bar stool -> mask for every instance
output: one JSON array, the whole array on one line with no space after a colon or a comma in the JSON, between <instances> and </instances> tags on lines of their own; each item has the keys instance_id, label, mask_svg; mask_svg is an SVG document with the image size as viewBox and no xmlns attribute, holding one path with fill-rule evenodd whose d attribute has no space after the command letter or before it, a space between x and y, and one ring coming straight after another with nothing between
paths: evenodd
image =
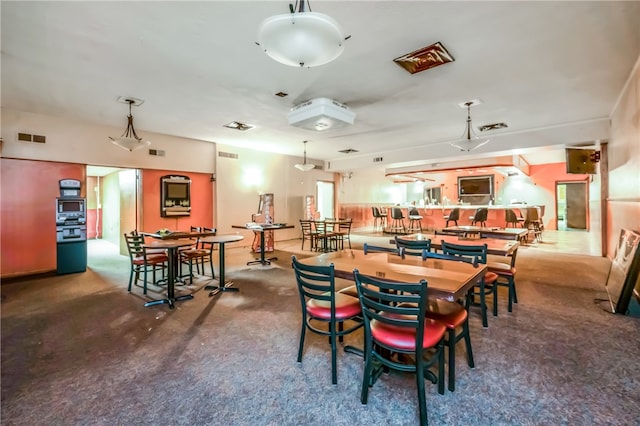
<instances>
[{"instance_id":1,"label":"bar stool","mask_svg":"<svg viewBox=\"0 0 640 426\"><path fill-rule=\"evenodd\" d=\"M401 231L402 233L406 233L406 228L404 222L404 216L400 207L392 207L392 223L390 229L391 232L397 233L397 231Z\"/></svg>"},{"instance_id":2,"label":"bar stool","mask_svg":"<svg viewBox=\"0 0 640 426\"><path fill-rule=\"evenodd\" d=\"M420 215L418 210L416 208L412 208L409 212L408 219L409 217L409 225L408 230L409 232L416 231L422 232L421 220L424 218Z\"/></svg>"}]
</instances>

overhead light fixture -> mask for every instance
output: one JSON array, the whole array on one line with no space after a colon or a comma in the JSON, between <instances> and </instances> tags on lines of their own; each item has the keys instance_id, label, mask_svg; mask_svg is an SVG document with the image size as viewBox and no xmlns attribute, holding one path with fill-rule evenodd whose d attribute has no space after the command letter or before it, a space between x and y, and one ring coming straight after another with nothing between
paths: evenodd
<instances>
[{"instance_id":1,"label":"overhead light fixture","mask_svg":"<svg viewBox=\"0 0 640 426\"><path fill-rule=\"evenodd\" d=\"M307 163L306 154L306 145L308 141L303 141L304 145L304 152L303 163L301 164L295 164L294 167L299 170L305 172L309 171L315 168L314 164Z\"/></svg>"},{"instance_id":2,"label":"overhead light fixture","mask_svg":"<svg viewBox=\"0 0 640 426\"><path fill-rule=\"evenodd\" d=\"M320 132L353 124L356 114L348 108L348 106L334 100L326 98L315 98L294 106L287 115L288 121L291 126L299 127Z\"/></svg>"},{"instance_id":3,"label":"overhead light fixture","mask_svg":"<svg viewBox=\"0 0 640 426\"><path fill-rule=\"evenodd\" d=\"M334 19L327 15L311 11L308 0L301 0L289 5L290 13L272 16L264 20L261 24L258 31L258 44L269 57L285 65L297 67L316 67L330 62L337 58L344 51L344 41L350 37L345 37L340 26Z\"/></svg>"},{"instance_id":4,"label":"overhead light fixture","mask_svg":"<svg viewBox=\"0 0 640 426\"><path fill-rule=\"evenodd\" d=\"M479 101L468 101L461 105L467 108L467 117L465 130L461 140L453 142L450 145L463 151L467 151L468 152L476 149L484 145L489 142L489 139L480 139L476 134L473 129L470 114L470 110L471 106L479 104Z\"/></svg>"},{"instance_id":5,"label":"overhead light fixture","mask_svg":"<svg viewBox=\"0 0 640 426\"><path fill-rule=\"evenodd\" d=\"M125 132L119 137L109 137L113 144L129 151L134 151L146 147L150 145L150 141L142 140L142 138L138 137L133 126L133 117L131 113L131 106L139 101L138 105L143 102L132 98L122 98L120 102L128 103L129 107L128 123Z\"/></svg>"},{"instance_id":6,"label":"overhead light fixture","mask_svg":"<svg viewBox=\"0 0 640 426\"><path fill-rule=\"evenodd\" d=\"M252 129L254 126L239 122L235 121L233 121L223 125L223 127L224 127L241 131L246 131Z\"/></svg>"}]
</instances>

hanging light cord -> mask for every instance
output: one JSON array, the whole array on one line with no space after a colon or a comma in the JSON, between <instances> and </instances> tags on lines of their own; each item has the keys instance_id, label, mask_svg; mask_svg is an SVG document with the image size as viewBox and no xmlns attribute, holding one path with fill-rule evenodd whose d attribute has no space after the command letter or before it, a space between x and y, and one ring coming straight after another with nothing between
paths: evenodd
<instances>
[{"instance_id":1,"label":"hanging light cord","mask_svg":"<svg viewBox=\"0 0 640 426\"><path fill-rule=\"evenodd\" d=\"M132 106L134 102L132 99L127 100L129 107L128 124L125 131L122 136L123 137L130 138L132 137L139 141L143 138L138 137L135 131L133 124L133 118L131 110Z\"/></svg>"}]
</instances>

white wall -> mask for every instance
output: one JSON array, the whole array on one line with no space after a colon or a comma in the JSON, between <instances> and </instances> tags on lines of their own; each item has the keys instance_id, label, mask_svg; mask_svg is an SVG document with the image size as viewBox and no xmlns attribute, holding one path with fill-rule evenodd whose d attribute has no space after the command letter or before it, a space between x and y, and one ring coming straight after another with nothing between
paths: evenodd
<instances>
[{"instance_id":1,"label":"white wall","mask_svg":"<svg viewBox=\"0 0 640 426\"><path fill-rule=\"evenodd\" d=\"M407 189L405 184L396 184L391 180L385 177L385 171L378 169L361 169L352 172L351 178L344 177L340 189L338 196L341 204L404 204L407 200Z\"/></svg>"},{"instance_id":2,"label":"white wall","mask_svg":"<svg viewBox=\"0 0 640 426\"><path fill-rule=\"evenodd\" d=\"M215 144L210 142L171 136L148 132L139 132L139 136L151 141L150 148L164 150L166 155L162 157L148 155L148 149L130 152L116 146L108 140L108 136L120 136L124 130L124 123L121 129L57 117L24 112L2 108L2 156L8 158L54 161L106 166L165 170L175 170L208 173L215 173ZM46 144L17 141L17 132L21 132L46 136Z\"/></svg>"},{"instance_id":3,"label":"white wall","mask_svg":"<svg viewBox=\"0 0 640 426\"><path fill-rule=\"evenodd\" d=\"M251 215L257 212L260 193L274 193L274 222L292 224L297 228L275 231L274 236L276 241L300 237L299 220L304 216L304 195L316 195L316 180L333 181L333 173L316 170L302 172L296 169L293 165L300 162L301 158L262 152L232 146L217 144L218 152L237 154L238 158L230 158L218 155L216 161L217 227L219 233L239 233L245 236L244 245L252 244L253 232L232 228L232 225L243 225L251 220Z\"/></svg>"}]
</instances>

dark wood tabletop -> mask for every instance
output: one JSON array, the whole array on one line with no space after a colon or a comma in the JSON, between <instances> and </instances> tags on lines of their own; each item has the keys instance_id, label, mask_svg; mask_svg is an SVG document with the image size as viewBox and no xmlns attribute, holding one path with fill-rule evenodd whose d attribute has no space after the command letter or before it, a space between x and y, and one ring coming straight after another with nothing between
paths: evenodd
<instances>
[{"instance_id":1,"label":"dark wood tabletop","mask_svg":"<svg viewBox=\"0 0 640 426\"><path fill-rule=\"evenodd\" d=\"M448 300L455 301L463 297L471 287L477 283L485 273L487 269L486 265L480 264L475 267L468 263L448 260L432 259L423 260L419 257L409 256L404 259L394 254L388 253L370 253L365 255L363 250L344 250L301 259L298 259L301 263L312 266L325 266L334 265L335 273L337 277L350 280L354 280L353 273L354 269L358 269L360 273L371 276L392 281L415 283L424 278L428 284L428 291L430 296Z\"/></svg>"}]
</instances>

